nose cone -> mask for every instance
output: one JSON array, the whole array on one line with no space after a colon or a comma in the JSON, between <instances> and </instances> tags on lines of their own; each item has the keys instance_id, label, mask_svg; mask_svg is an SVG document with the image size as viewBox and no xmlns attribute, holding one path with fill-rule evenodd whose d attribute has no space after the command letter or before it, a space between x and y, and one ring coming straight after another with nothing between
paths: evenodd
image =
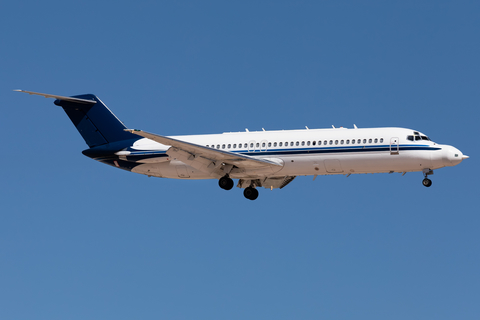
<instances>
[{"instance_id":1,"label":"nose cone","mask_svg":"<svg viewBox=\"0 0 480 320\"><path fill-rule=\"evenodd\" d=\"M453 166L457 165L465 159L469 158L468 156L464 155L461 151L454 147L450 146L445 146L444 151L443 161L446 166Z\"/></svg>"}]
</instances>

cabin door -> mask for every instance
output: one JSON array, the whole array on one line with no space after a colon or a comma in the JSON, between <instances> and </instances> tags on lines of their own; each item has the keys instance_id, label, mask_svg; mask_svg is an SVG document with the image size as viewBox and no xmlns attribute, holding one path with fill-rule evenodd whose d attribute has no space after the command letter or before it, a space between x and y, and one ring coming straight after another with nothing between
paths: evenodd
<instances>
[{"instance_id":1,"label":"cabin door","mask_svg":"<svg viewBox=\"0 0 480 320\"><path fill-rule=\"evenodd\" d=\"M399 138L395 137L392 137L390 141L390 154L393 155L398 155L399 153Z\"/></svg>"}]
</instances>

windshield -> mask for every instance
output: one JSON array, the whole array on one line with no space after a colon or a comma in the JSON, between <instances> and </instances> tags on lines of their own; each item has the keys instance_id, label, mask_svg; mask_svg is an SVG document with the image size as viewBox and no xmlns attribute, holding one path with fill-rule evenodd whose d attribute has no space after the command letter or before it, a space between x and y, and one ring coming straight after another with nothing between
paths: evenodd
<instances>
[{"instance_id":1,"label":"windshield","mask_svg":"<svg viewBox=\"0 0 480 320\"><path fill-rule=\"evenodd\" d=\"M409 135L407 136L407 140L411 141L415 141L422 140L431 141L431 139L425 135L421 134L418 132L414 132L414 134L413 135Z\"/></svg>"}]
</instances>

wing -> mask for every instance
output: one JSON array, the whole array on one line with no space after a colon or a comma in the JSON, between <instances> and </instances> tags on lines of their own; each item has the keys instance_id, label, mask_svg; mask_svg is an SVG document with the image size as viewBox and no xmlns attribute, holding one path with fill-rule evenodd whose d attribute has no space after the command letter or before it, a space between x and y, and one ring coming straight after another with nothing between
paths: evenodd
<instances>
[{"instance_id":1,"label":"wing","mask_svg":"<svg viewBox=\"0 0 480 320\"><path fill-rule=\"evenodd\" d=\"M274 172L280 170L283 166L283 162L278 159L261 159L227 151L215 149L183 141L168 137L150 133L134 129L124 129L129 132L171 147L167 151L168 155L181 161L197 169L212 174L221 168L229 172L234 167L246 170L255 171L265 169L272 169L269 171Z\"/></svg>"}]
</instances>

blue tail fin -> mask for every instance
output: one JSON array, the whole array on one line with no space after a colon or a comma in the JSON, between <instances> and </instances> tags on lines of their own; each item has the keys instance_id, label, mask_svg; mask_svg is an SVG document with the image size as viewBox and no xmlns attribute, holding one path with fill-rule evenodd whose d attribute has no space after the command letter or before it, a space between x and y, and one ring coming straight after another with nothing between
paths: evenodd
<instances>
[{"instance_id":1,"label":"blue tail fin","mask_svg":"<svg viewBox=\"0 0 480 320\"><path fill-rule=\"evenodd\" d=\"M71 98L77 98L78 102L73 99L71 101L62 99L57 99L54 103L63 108L87 144L90 148L124 140L137 139L139 137L123 130L127 128L108 108L99 98L92 94L74 96ZM79 101L82 99L96 101L96 103L83 103Z\"/></svg>"}]
</instances>

